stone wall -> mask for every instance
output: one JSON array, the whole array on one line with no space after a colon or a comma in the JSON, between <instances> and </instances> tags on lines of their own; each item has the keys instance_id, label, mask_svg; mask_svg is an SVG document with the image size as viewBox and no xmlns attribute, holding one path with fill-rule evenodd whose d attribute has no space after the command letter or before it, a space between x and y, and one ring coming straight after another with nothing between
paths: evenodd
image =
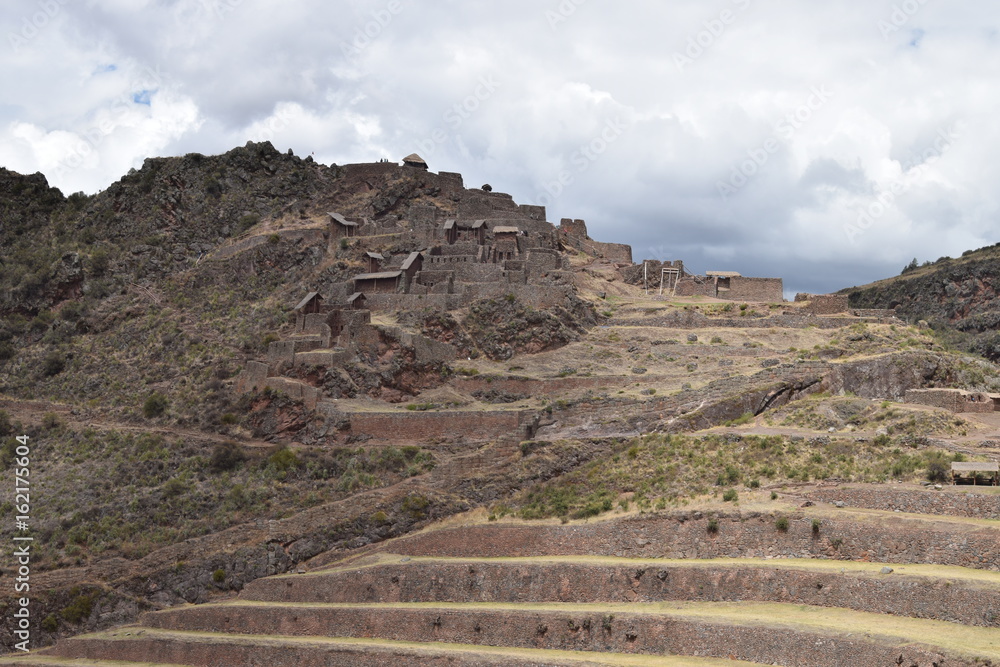
<instances>
[{"instance_id":1,"label":"stone wall","mask_svg":"<svg viewBox=\"0 0 1000 667\"><path fill-rule=\"evenodd\" d=\"M897 317L897 313L895 309L853 309L851 312L858 317L888 319L894 319Z\"/></svg>"},{"instance_id":2,"label":"stone wall","mask_svg":"<svg viewBox=\"0 0 1000 667\"><path fill-rule=\"evenodd\" d=\"M320 396L320 391L316 388L300 382L286 378L280 377L270 377L265 380L264 385L266 388L286 394L291 399L300 401L304 404L306 408L311 410L316 409Z\"/></svg>"},{"instance_id":3,"label":"stone wall","mask_svg":"<svg viewBox=\"0 0 1000 667\"><path fill-rule=\"evenodd\" d=\"M334 404L320 403L319 410L332 420L340 421L347 417L350 423L349 434L369 436L376 442L404 443L431 439L480 441L511 438L521 440L533 438L537 417L532 411L500 411L480 412L458 411L422 412L365 412L345 413L339 412Z\"/></svg>"},{"instance_id":4,"label":"stone wall","mask_svg":"<svg viewBox=\"0 0 1000 667\"><path fill-rule=\"evenodd\" d=\"M903 490L881 485L869 487L853 487L849 486L816 490L809 493L807 497L812 500L829 503L842 502L848 507L859 507L876 510L963 517L995 520L1000 519L1000 495L960 491L955 487L949 487L940 491L929 487L923 490Z\"/></svg>"},{"instance_id":5,"label":"stone wall","mask_svg":"<svg viewBox=\"0 0 1000 667\"><path fill-rule=\"evenodd\" d=\"M753 511L709 515L696 511L653 514L571 526L498 524L444 529L399 540L392 545L393 552L411 556L494 557L597 555L631 558L816 558L891 563L928 563L994 570L1000 570L1000 529L994 527L950 524L892 516L878 521L858 521L845 514L844 518L823 518L818 535L812 531L812 516L802 510L785 514ZM779 531L775 526L778 515L788 518L788 531ZM709 519L715 519L718 529L713 536L707 530Z\"/></svg>"},{"instance_id":6,"label":"stone wall","mask_svg":"<svg viewBox=\"0 0 1000 667\"><path fill-rule=\"evenodd\" d=\"M847 313L851 311L848 301L848 295L832 294L810 294L798 293L795 298L795 302L808 302L802 309L815 315L826 315L843 313Z\"/></svg>"},{"instance_id":7,"label":"stone wall","mask_svg":"<svg viewBox=\"0 0 1000 667\"><path fill-rule=\"evenodd\" d=\"M716 298L716 288L714 279L702 276L690 276L680 280L676 286L675 295L688 297L695 296L704 296ZM651 281L651 285L659 289L659 276L656 276L655 283Z\"/></svg>"},{"instance_id":8,"label":"stone wall","mask_svg":"<svg viewBox=\"0 0 1000 667\"><path fill-rule=\"evenodd\" d=\"M929 389L909 389L905 395L905 401L909 403L925 405L948 410L955 413L985 413L994 411L994 402L987 394L979 393L970 393L955 389L939 388Z\"/></svg>"},{"instance_id":9,"label":"stone wall","mask_svg":"<svg viewBox=\"0 0 1000 667\"><path fill-rule=\"evenodd\" d=\"M576 219L562 218L558 229L562 233L568 234L573 236L580 240L589 240L588 232L585 221L581 219Z\"/></svg>"},{"instance_id":10,"label":"stone wall","mask_svg":"<svg viewBox=\"0 0 1000 667\"><path fill-rule=\"evenodd\" d=\"M333 630L341 637L377 638L394 642L431 642L464 646L475 652L475 645L573 651L585 662L588 651L648 655L698 655L800 667L920 665L974 665L980 660L958 655L944 656L931 647L913 646L907 640L887 638L873 641L862 633L836 634L796 623L783 626L777 639L775 626L685 615L682 610L615 609L612 615L604 609L514 609L427 607L372 607L361 604L342 606L312 605L290 609L264 608L258 605L201 606L161 612L142 618L148 626L170 630L263 637L322 636ZM296 664L305 667L331 666L330 657L299 657L297 653L329 650L316 642L286 642L284 655L274 654L267 643L259 642L259 652L243 664L264 665ZM114 644L128 646L150 642L146 634L125 642L111 642L112 648L93 642L93 652L82 652L82 646L75 646L76 654L93 658L139 658L136 654L115 650ZM171 652L144 645L144 656L156 655L173 662L182 659ZM444 659L431 664L484 666L491 663ZM227 664L199 659L195 664Z\"/></svg>"},{"instance_id":11,"label":"stone wall","mask_svg":"<svg viewBox=\"0 0 1000 667\"><path fill-rule=\"evenodd\" d=\"M741 276L730 278L730 289L728 293L720 292L719 298L737 301L751 301L760 302L779 303L784 302L782 278L758 278Z\"/></svg>"},{"instance_id":12,"label":"stone wall","mask_svg":"<svg viewBox=\"0 0 1000 667\"><path fill-rule=\"evenodd\" d=\"M514 561L472 561L445 563L384 564L357 570L255 580L246 587L241 597L247 600L283 603L349 603L361 600L378 604L430 602L525 603L536 601L584 604L605 603L651 603L667 601L749 601L804 604L949 621L978 626L998 626L1000 606L994 591L957 582L943 589L932 580L911 576L878 576L878 565L853 566L848 573L827 569L808 570L782 567L779 559L759 566L665 562L622 564Z\"/></svg>"}]
</instances>

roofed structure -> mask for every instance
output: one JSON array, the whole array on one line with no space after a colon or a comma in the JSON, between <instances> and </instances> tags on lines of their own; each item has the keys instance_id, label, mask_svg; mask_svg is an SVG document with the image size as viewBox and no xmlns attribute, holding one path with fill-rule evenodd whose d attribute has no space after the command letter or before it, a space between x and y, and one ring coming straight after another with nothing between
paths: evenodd
<instances>
[{"instance_id":1,"label":"roofed structure","mask_svg":"<svg viewBox=\"0 0 1000 667\"><path fill-rule=\"evenodd\" d=\"M428 170L428 165L417 153L413 153L403 158L403 162L405 166L408 166Z\"/></svg>"},{"instance_id":2,"label":"roofed structure","mask_svg":"<svg viewBox=\"0 0 1000 667\"><path fill-rule=\"evenodd\" d=\"M321 311L323 297L317 292L310 292L295 306L294 311L300 311L307 314L317 313Z\"/></svg>"},{"instance_id":3,"label":"roofed structure","mask_svg":"<svg viewBox=\"0 0 1000 667\"><path fill-rule=\"evenodd\" d=\"M978 480L978 473L989 473L990 483L994 486L1000 485L1000 465L996 462L953 462L951 465L952 479L952 483L956 484L963 474L970 476L973 484L977 484Z\"/></svg>"},{"instance_id":4,"label":"roofed structure","mask_svg":"<svg viewBox=\"0 0 1000 667\"><path fill-rule=\"evenodd\" d=\"M331 219L330 230L330 234L331 238L349 237L353 237L357 234L358 223L352 222L348 220L341 214L334 212L327 212Z\"/></svg>"}]
</instances>

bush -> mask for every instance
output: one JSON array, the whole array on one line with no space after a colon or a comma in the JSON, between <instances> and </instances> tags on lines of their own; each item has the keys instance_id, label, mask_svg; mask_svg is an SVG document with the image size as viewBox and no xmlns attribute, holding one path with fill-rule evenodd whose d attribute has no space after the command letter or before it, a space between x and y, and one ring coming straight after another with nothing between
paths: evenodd
<instances>
[{"instance_id":1,"label":"bush","mask_svg":"<svg viewBox=\"0 0 1000 667\"><path fill-rule=\"evenodd\" d=\"M268 463L277 470L283 472L298 466L299 462L298 458L292 450L286 447L281 447L272 453L268 459Z\"/></svg>"},{"instance_id":2,"label":"bush","mask_svg":"<svg viewBox=\"0 0 1000 667\"><path fill-rule=\"evenodd\" d=\"M143 415L148 419L156 418L164 414L169 404L168 399L163 395L157 392L153 392L145 401L143 407Z\"/></svg>"},{"instance_id":3,"label":"bush","mask_svg":"<svg viewBox=\"0 0 1000 667\"><path fill-rule=\"evenodd\" d=\"M279 243L281 239L280 235L277 233L273 233L268 236L267 241L270 244L275 245Z\"/></svg>"},{"instance_id":4,"label":"bush","mask_svg":"<svg viewBox=\"0 0 1000 667\"><path fill-rule=\"evenodd\" d=\"M937 451L934 455L928 454L928 462L926 475L928 480L932 482L944 482L949 478L950 472L950 463L945 455Z\"/></svg>"},{"instance_id":5,"label":"bush","mask_svg":"<svg viewBox=\"0 0 1000 667\"><path fill-rule=\"evenodd\" d=\"M724 492L723 499L726 502L735 502L738 498L738 494L736 489L730 488Z\"/></svg>"},{"instance_id":6,"label":"bush","mask_svg":"<svg viewBox=\"0 0 1000 667\"><path fill-rule=\"evenodd\" d=\"M104 248L99 248L89 257L89 266L92 277L101 277L106 274L110 266L111 259L109 253Z\"/></svg>"},{"instance_id":7,"label":"bush","mask_svg":"<svg viewBox=\"0 0 1000 667\"><path fill-rule=\"evenodd\" d=\"M787 532L789 525L789 521L787 517L782 516L777 519L775 523L776 528L781 532Z\"/></svg>"},{"instance_id":8,"label":"bush","mask_svg":"<svg viewBox=\"0 0 1000 667\"><path fill-rule=\"evenodd\" d=\"M61 611L62 617L69 622L77 624L89 617L92 611L94 599L97 597L97 593L89 594L80 593L78 588L74 588L70 594L76 596L71 603Z\"/></svg>"},{"instance_id":9,"label":"bush","mask_svg":"<svg viewBox=\"0 0 1000 667\"><path fill-rule=\"evenodd\" d=\"M718 521L713 518L708 521L707 528L708 533L712 534L716 534L719 529Z\"/></svg>"},{"instance_id":10,"label":"bush","mask_svg":"<svg viewBox=\"0 0 1000 667\"><path fill-rule=\"evenodd\" d=\"M773 491L772 491L770 495L770 498L772 501L777 499L779 497L778 496L777 492Z\"/></svg>"},{"instance_id":11,"label":"bush","mask_svg":"<svg viewBox=\"0 0 1000 667\"><path fill-rule=\"evenodd\" d=\"M225 578L225 571L221 568L214 570L212 578L215 583L220 583L224 582Z\"/></svg>"},{"instance_id":12,"label":"bush","mask_svg":"<svg viewBox=\"0 0 1000 667\"><path fill-rule=\"evenodd\" d=\"M811 525L812 531L815 536L819 534L822 522L818 519L812 519Z\"/></svg>"},{"instance_id":13,"label":"bush","mask_svg":"<svg viewBox=\"0 0 1000 667\"><path fill-rule=\"evenodd\" d=\"M42 427L46 430L54 430L62 426L63 424L61 420L57 414L53 412L48 412L44 414L42 421Z\"/></svg>"},{"instance_id":14,"label":"bush","mask_svg":"<svg viewBox=\"0 0 1000 667\"><path fill-rule=\"evenodd\" d=\"M59 352L53 351L48 354L44 359L42 365L42 371L45 376L49 377L59 374L65 367L65 358Z\"/></svg>"},{"instance_id":15,"label":"bush","mask_svg":"<svg viewBox=\"0 0 1000 667\"><path fill-rule=\"evenodd\" d=\"M246 457L242 449L233 440L215 444L209 464L209 469L213 472L222 472L234 469L241 463L245 461Z\"/></svg>"}]
</instances>

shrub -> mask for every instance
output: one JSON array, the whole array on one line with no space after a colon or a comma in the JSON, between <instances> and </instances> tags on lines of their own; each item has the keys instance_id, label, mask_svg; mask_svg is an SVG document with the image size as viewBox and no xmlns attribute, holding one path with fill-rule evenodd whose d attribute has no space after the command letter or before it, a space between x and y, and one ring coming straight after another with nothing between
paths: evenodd
<instances>
[{"instance_id":1,"label":"shrub","mask_svg":"<svg viewBox=\"0 0 1000 667\"><path fill-rule=\"evenodd\" d=\"M724 492L723 499L726 502L735 502L738 498L738 494L736 489L730 488Z\"/></svg>"},{"instance_id":2,"label":"shrub","mask_svg":"<svg viewBox=\"0 0 1000 667\"><path fill-rule=\"evenodd\" d=\"M339 244L340 249L345 250L349 247L349 242L347 238L341 238Z\"/></svg>"},{"instance_id":3,"label":"shrub","mask_svg":"<svg viewBox=\"0 0 1000 667\"><path fill-rule=\"evenodd\" d=\"M294 451L284 446L279 448L270 455L268 459L268 464L272 466L278 471L283 472L296 467L299 465L299 461Z\"/></svg>"},{"instance_id":4,"label":"shrub","mask_svg":"<svg viewBox=\"0 0 1000 667\"><path fill-rule=\"evenodd\" d=\"M173 477L164 484L163 489L164 496L168 498L173 498L182 495L188 490L189 486L185 480L179 477Z\"/></svg>"},{"instance_id":5,"label":"shrub","mask_svg":"<svg viewBox=\"0 0 1000 667\"><path fill-rule=\"evenodd\" d=\"M49 377L59 374L65 367L65 358L59 352L53 351L48 354L44 359L42 365L42 371L45 376Z\"/></svg>"},{"instance_id":6,"label":"shrub","mask_svg":"<svg viewBox=\"0 0 1000 667\"><path fill-rule=\"evenodd\" d=\"M215 445L209 463L209 469L213 472L221 472L231 470L235 468L246 459L245 455L242 449L234 441L226 441Z\"/></svg>"},{"instance_id":7,"label":"shrub","mask_svg":"<svg viewBox=\"0 0 1000 667\"><path fill-rule=\"evenodd\" d=\"M143 415L148 419L156 418L164 414L169 404L167 397L157 392L153 392L145 401L143 407Z\"/></svg>"},{"instance_id":8,"label":"shrub","mask_svg":"<svg viewBox=\"0 0 1000 667\"><path fill-rule=\"evenodd\" d=\"M267 241L270 244L275 245L279 243L281 239L280 235L277 233L273 233L268 236Z\"/></svg>"},{"instance_id":9,"label":"shrub","mask_svg":"<svg viewBox=\"0 0 1000 667\"><path fill-rule=\"evenodd\" d=\"M215 583L220 583L224 582L225 578L225 571L221 568L214 570L212 578Z\"/></svg>"},{"instance_id":10,"label":"shrub","mask_svg":"<svg viewBox=\"0 0 1000 667\"><path fill-rule=\"evenodd\" d=\"M92 276L96 277L100 277L105 275L109 268L111 259L109 253L104 248L99 248L92 253L89 259L89 266Z\"/></svg>"},{"instance_id":11,"label":"shrub","mask_svg":"<svg viewBox=\"0 0 1000 667\"><path fill-rule=\"evenodd\" d=\"M234 414L230 413L224 413L220 418L220 422L224 425L233 425L237 423L238 419Z\"/></svg>"},{"instance_id":12,"label":"shrub","mask_svg":"<svg viewBox=\"0 0 1000 667\"><path fill-rule=\"evenodd\" d=\"M424 518L426 509L430 504L429 499L422 495L416 494L412 494L405 497L401 505L401 509L409 513L412 519L417 520Z\"/></svg>"},{"instance_id":13,"label":"shrub","mask_svg":"<svg viewBox=\"0 0 1000 667\"><path fill-rule=\"evenodd\" d=\"M777 519L775 523L776 528L781 532L787 532L789 525L789 521L787 517L782 516Z\"/></svg>"},{"instance_id":14,"label":"shrub","mask_svg":"<svg viewBox=\"0 0 1000 667\"><path fill-rule=\"evenodd\" d=\"M812 519L811 526L813 534L818 535L820 531L821 525L822 523L820 519Z\"/></svg>"},{"instance_id":15,"label":"shrub","mask_svg":"<svg viewBox=\"0 0 1000 667\"><path fill-rule=\"evenodd\" d=\"M947 480L950 473L950 465L947 458L943 453L938 452L933 455L928 454L928 462L926 475L928 480L932 482L942 482Z\"/></svg>"},{"instance_id":16,"label":"shrub","mask_svg":"<svg viewBox=\"0 0 1000 667\"><path fill-rule=\"evenodd\" d=\"M48 412L44 414L42 421L42 427L46 430L54 430L62 426L62 422L57 414L53 412Z\"/></svg>"},{"instance_id":17,"label":"shrub","mask_svg":"<svg viewBox=\"0 0 1000 667\"><path fill-rule=\"evenodd\" d=\"M777 492L773 491L772 491L770 495L770 498L772 501L777 499L779 497L778 496Z\"/></svg>"},{"instance_id":18,"label":"shrub","mask_svg":"<svg viewBox=\"0 0 1000 667\"><path fill-rule=\"evenodd\" d=\"M713 518L708 521L707 528L708 533L712 534L716 534L719 529L718 521Z\"/></svg>"},{"instance_id":19,"label":"shrub","mask_svg":"<svg viewBox=\"0 0 1000 667\"><path fill-rule=\"evenodd\" d=\"M69 622L77 624L89 617L93 608L93 602L97 595L96 593L88 594L81 593L77 587L70 591L75 597L70 604L61 611L62 617Z\"/></svg>"}]
</instances>

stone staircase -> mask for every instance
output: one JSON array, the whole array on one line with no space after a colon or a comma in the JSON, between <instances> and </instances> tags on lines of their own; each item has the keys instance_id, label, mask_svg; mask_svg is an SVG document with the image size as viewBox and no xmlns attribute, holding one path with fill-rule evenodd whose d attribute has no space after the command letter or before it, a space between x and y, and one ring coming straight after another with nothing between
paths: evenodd
<instances>
[{"instance_id":1,"label":"stone staircase","mask_svg":"<svg viewBox=\"0 0 1000 667\"><path fill-rule=\"evenodd\" d=\"M501 521L428 530L362 550L331 568L254 580L233 601L173 608L144 615L139 625L68 639L34 655L0 659L0 665L727 665L735 664L888 666L983 665L1000 662L1000 524L961 516L911 514L866 508L839 508L821 501L806 509L785 506L778 512L679 511L567 523Z\"/></svg>"}]
</instances>

